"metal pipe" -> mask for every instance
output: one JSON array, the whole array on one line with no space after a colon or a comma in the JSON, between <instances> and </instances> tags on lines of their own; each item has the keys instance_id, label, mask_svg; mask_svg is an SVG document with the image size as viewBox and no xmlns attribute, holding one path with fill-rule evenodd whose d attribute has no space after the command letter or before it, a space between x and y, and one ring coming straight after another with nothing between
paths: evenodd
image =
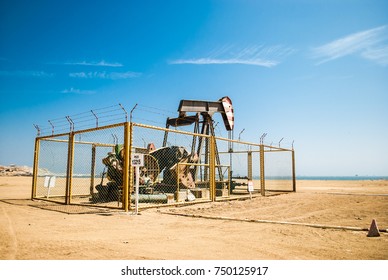
<instances>
[{"instance_id":1,"label":"metal pipe","mask_svg":"<svg viewBox=\"0 0 388 280\"><path fill-rule=\"evenodd\" d=\"M163 203L167 203L167 195L165 194L139 194L139 203L155 203L159 202ZM135 202L135 198L133 197L131 200L132 203Z\"/></svg>"},{"instance_id":2,"label":"metal pipe","mask_svg":"<svg viewBox=\"0 0 388 280\"><path fill-rule=\"evenodd\" d=\"M74 141L75 145L76 144L93 145L101 147L115 147L115 145L113 144L109 144L93 142L79 141ZM68 143L68 140L58 139L54 139L48 138L42 137L44 138L35 138L44 141L53 142L57 142ZM68 135L68 133L63 135L61 136Z\"/></svg>"},{"instance_id":3,"label":"metal pipe","mask_svg":"<svg viewBox=\"0 0 388 280\"><path fill-rule=\"evenodd\" d=\"M191 214L187 214L167 212L160 212L163 214L181 216L195 218L200 218L216 220L235 221L242 222L263 223L276 224L289 225L304 226L316 228L327 229L343 230L358 231L369 231L369 228L354 227L346 226L336 226L332 225L314 224L308 223L290 222L284 221L266 220L244 219L224 217L216 216L217 217L211 216L199 215ZM380 232L388 232L388 229L379 229Z\"/></svg>"},{"instance_id":4,"label":"metal pipe","mask_svg":"<svg viewBox=\"0 0 388 280\"><path fill-rule=\"evenodd\" d=\"M150 129L162 131L166 131L175 133L180 134L188 135L192 136L196 136L208 138L211 136L203 134L189 132L176 130L171 129L167 128L163 128L155 126L142 124L137 123L133 123L133 126L135 126ZM229 140L226 138L224 138L224 140ZM216 139L221 139L222 141L222 138L218 138Z\"/></svg>"}]
</instances>

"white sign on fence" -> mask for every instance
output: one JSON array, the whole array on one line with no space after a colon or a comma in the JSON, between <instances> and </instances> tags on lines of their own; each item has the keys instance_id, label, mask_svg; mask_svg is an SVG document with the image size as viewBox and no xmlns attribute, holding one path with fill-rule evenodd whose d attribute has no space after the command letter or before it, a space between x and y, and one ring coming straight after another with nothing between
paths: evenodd
<instances>
[{"instance_id":1,"label":"white sign on fence","mask_svg":"<svg viewBox=\"0 0 388 280\"><path fill-rule=\"evenodd\" d=\"M47 193L46 197L49 198L50 193L50 189L54 187L55 187L56 177L57 176L45 176L44 184L44 187L48 188L47 189Z\"/></svg>"},{"instance_id":2,"label":"white sign on fence","mask_svg":"<svg viewBox=\"0 0 388 280\"><path fill-rule=\"evenodd\" d=\"M45 176L44 187L49 188L55 187L56 176Z\"/></svg>"},{"instance_id":3,"label":"white sign on fence","mask_svg":"<svg viewBox=\"0 0 388 280\"><path fill-rule=\"evenodd\" d=\"M137 153L133 153L131 157L131 165L134 166L140 166L138 167L144 166L144 154Z\"/></svg>"},{"instance_id":4,"label":"white sign on fence","mask_svg":"<svg viewBox=\"0 0 388 280\"><path fill-rule=\"evenodd\" d=\"M248 181L248 190L249 192L253 192L254 190L254 186L253 181Z\"/></svg>"},{"instance_id":5,"label":"white sign on fence","mask_svg":"<svg viewBox=\"0 0 388 280\"><path fill-rule=\"evenodd\" d=\"M138 214L139 194L139 178L140 174L139 169L140 167L144 166L144 154L134 153L131 156L131 165L135 167L135 175L136 173L135 180L135 191L136 189L135 196L135 212L136 216Z\"/></svg>"}]
</instances>

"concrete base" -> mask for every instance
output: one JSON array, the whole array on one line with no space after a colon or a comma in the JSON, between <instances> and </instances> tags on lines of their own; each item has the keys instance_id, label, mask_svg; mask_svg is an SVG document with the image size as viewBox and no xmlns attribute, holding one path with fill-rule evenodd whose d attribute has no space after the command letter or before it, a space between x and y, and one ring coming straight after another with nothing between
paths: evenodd
<instances>
[{"instance_id":1,"label":"concrete base","mask_svg":"<svg viewBox=\"0 0 388 280\"><path fill-rule=\"evenodd\" d=\"M216 196L228 197L229 195L228 189L220 189L222 190L217 189L216 192Z\"/></svg>"},{"instance_id":2,"label":"concrete base","mask_svg":"<svg viewBox=\"0 0 388 280\"><path fill-rule=\"evenodd\" d=\"M201 197L205 199L210 199L210 193L209 189L201 189L202 194L201 194L202 196Z\"/></svg>"},{"instance_id":3,"label":"concrete base","mask_svg":"<svg viewBox=\"0 0 388 280\"><path fill-rule=\"evenodd\" d=\"M183 202L187 200L187 191L185 190L183 191L179 191L175 192L174 197L176 202Z\"/></svg>"}]
</instances>

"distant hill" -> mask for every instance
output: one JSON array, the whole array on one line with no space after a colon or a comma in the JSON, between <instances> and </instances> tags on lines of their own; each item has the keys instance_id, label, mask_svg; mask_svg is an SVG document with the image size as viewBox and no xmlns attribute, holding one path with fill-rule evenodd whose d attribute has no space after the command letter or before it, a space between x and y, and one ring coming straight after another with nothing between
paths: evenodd
<instances>
[{"instance_id":1,"label":"distant hill","mask_svg":"<svg viewBox=\"0 0 388 280\"><path fill-rule=\"evenodd\" d=\"M24 166L15 166L17 165L4 166L0 165L0 176L32 176L33 174L33 169L32 167Z\"/></svg>"}]
</instances>

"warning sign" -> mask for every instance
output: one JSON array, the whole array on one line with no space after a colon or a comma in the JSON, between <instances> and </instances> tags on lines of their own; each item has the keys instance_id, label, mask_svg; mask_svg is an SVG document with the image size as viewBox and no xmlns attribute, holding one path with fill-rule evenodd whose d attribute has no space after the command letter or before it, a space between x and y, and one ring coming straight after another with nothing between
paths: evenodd
<instances>
[{"instance_id":1,"label":"warning sign","mask_svg":"<svg viewBox=\"0 0 388 280\"><path fill-rule=\"evenodd\" d=\"M131 165L134 166L140 166L138 167L144 166L144 154L134 153L133 155L132 153L131 160Z\"/></svg>"}]
</instances>

